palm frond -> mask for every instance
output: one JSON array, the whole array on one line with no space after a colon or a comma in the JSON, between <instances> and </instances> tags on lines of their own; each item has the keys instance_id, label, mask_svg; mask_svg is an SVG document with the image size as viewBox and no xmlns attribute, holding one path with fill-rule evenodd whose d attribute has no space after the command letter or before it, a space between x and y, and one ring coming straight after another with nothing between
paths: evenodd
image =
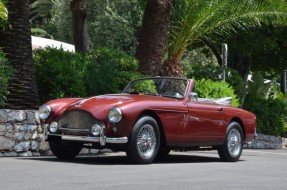
<instances>
[{"instance_id":1,"label":"palm frond","mask_svg":"<svg viewBox=\"0 0 287 190\"><path fill-rule=\"evenodd\" d=\"M287 6L285 2L281 0L247 0L243 1L233 0L207 0L203 1L193 0L183 0L181 1L177 1L174 7L174 12L172 26L169 41L168 54L173 55L179 55L191 44L201 41L207 40L212 44L214 36L230 36L242 31L248 30L260 27L264 24L270 24L277 26L287 25Z\"/></svg>"},{"instance_id":2,"label":"palm frond","mask_svg":"<svg viewBox=\"0 0 287 190\"><path fill-rule=\"evenodd\" d=\"M0 0L0 19L5 20L7 20L8 16L8 11L5 6L3 2Z\"/></svg>"},{"instance_id":3,"label":"palm frond","mask_svg":"<svg viewBox=\"0 0 287 190\"><path fill-rule=\"evenodd\" d=\"M34 20L40 17L47 17L51 12L53 8L55 2L53 1L55 0L38 0L31 4L30 5L30 14L33 15L31 19L32 20Z\"/></svg>"}]
</instances>

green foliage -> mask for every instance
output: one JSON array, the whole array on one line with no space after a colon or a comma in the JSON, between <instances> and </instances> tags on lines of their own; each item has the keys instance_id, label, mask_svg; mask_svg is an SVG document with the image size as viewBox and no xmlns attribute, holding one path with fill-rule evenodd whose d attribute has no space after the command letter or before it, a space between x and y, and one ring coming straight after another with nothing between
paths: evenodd
<instances>
[{"instance_id":1,"label":"green foliage","mask_svg":"<svg viewBox=\"0 0 287 190\"><path fill-rule=\"evenodd\" d=\"M8 91L8 85L9 79L12 75L12 67L8 64L8 60L6 59L4 54L0 48L0 107L4 107L3 106L6 100L6 96L7 96L9 92Z\"/></svg>"},{"instance_id":2,"label":"green foliage","mask_svg":"<svg viewBox=\"0 0 287 190\"><path fill-rule=\"evenodd\" d=\"M222 73L223 71L221 66L214 64L210 63L208 64L192 64L192 68L191 66L189 70L186 70L187 75L186 73L187 78L204 79L209 79L215 81L221 81L222 79ZM242 89L243 85L243 81L241 77L237 71L229 68L227 68L226 71L226 81L229 85L233 87L235 94L239 95Z\"/></svg>"},{"instance_id":3,"label":"green foliage","mask_svg":"<svg viewBox=\"0 0 287 190\"><path fill-rule=\"evenodd\" d=\"M256 115L257 119L257 132L265 134L280 136L285 136L287 132L287 116L286 118L287 109L286 102L284 98L278 98L274 99L272 98L264 99L247 95L245 99L245 101L244 108L252 112Z\"/></svg>"},{"instance_id":4,"label":"green foliage","mask_svg":"<svg viewBox=\"0 0 287 190\"><path fill-rule=\"evenodd\" d=\"M38 49L34 51L33 56L33 61L35 65L36 70L36 74L37 84L39 90L39 94L42 102L45 102L51 99L66 97L77 97L86 95L85 90L85 86L83 78L83 71L86 63L83 55L76 53L67 52L62 49L59 50L51 48L45 49Z\"/></svg>"},{"instance_id":5,"label":"green foliage","mask_svg":"<svg viewBox=\"0 0 287 190\"><path fill-rule=\"evenodd\" d=\"M209 79L202 79L200 80L196 80L196 92L197 92L199 97L206 98L217 98L228 97L232 97L232 101L231 105L235 107L238 107L239 105L239 101L237 97L234 92L233 88L229 86L226 82L220 81L213 81Z\"/></svg>"},{"instance_id":6,"label":"green foliage","mask_svg":"<svg viewBox=\"0 0 287 190\"><path fill-rule=\"evenodd\" d=\"M49 39L53 39L53 36L52 36L45 31L44 29L38 28L32 28L31 31L33 36L35 36Z\"/></svg>"},{"instance_id":7,"label":"green foliage","mask_svg":"<svg viewBox=\"0 0 287 190\"><path fill-rule=\"evenodd\" d=\"M117 93L121 92L131 79L139 78L141 75L137 72L138 66L138 62L132 57L121 51L113 50L105 48L101 49L92 50L88 55L89 59L89 64L87 64L85 72L85 77L87 93L89 95L93 95L111 93Z\"/></svg>"},{"instance_id":8,"label":"green foliage","mask_svg":"<svg viewBox=\"0 0 287 190\"><path fill-rule=\"evenodd\" d=\"M264 79L261 73L257 71L252 74L251 81L248 81L248 90L247 88L248 93L245 99L244 108L252 112L256 115L257 119L257 128L258 132L271 135L278 135L285 136L287 131L287 108L286 101L284 96L281 92L275 80L268 83L264 83Z\"/></svg>"},{"instance_id":9,"label":"green foliage","mask_svg":"<svg viewBox=\"0 0 287 190\"><path fill-rule=\"evenodd\" d=\"M116 93L121 92L130 80L137 78L141 76L137 71L138 65L137 61L123 52L109 49L99 49L93 50L86 55L75 53L67 52L61 49L60 50L51 48L45 49L37 49L33 54L33 59L36 69L36 73L37 83L42 103L52 99L67 97L78 97L89 96L108 93Z\"/></svg>"},{"instance_id":10,"label":"green foliage","mask_svg":"<svg viewBox=\"0 0 287 190\"><path fill-rule=\"evenodd\" d=\"M0 31L6 29L8 26L8 21L7 23L8 15L8 10L6 8L4 3L0 0Z\"/></svg>"},{"instance_id":11,"label":"green foliage","mask_svg":"<svg viewBox=\"0 0 287 190\"><path fill-rule=\"evenodd\" d=\"M3 0L0 0L0 20L7 20L8 16L8 12L3 2L1 1Z\"/></svg>"},{"instance_id":12,"label":"green foliage","mask_svg":"<svg viewBox=\"0 0 287 190\"><path fill-rule=\"evenodd\" d=\"M249 96L253 97L257 97L262 99L266 99L268 95L268 92L271 87L271 83L264 83L264 79L262 74L258 71L257 71L252 74L252 76L251 81L248 81L248 87L247 89Z\"/></svg>"},{"instance_id":13,"label":"green foliage","mask_svg":"<svg viewBox=\"0 0 287 190\"><path fill-rule=\"evenodd\" d=\"M143 80L139 81L133 85L133 92L135 92L147 94L153 94L151 95L157 94L157 91L155 82L152 80Z\"/></svg>"}]
</instances>

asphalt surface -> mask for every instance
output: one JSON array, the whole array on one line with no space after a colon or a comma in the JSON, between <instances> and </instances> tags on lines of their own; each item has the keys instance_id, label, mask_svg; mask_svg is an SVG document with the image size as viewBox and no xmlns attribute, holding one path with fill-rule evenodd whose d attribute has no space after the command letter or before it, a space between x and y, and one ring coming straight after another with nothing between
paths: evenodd
<instances>
[{"instance_id":1,"label":"asphalt surface","mask_svg":"<svg viewBox=\"0 0 287 190\"><path fill-rule=\"evenodd\" d=\"M226 163L220 161L216 151L194 152L173 152L165 159L149 165L136 165L130 164L126 158L124 153L113 153L90 157L79 157L70 162L63 162L58 160L54 157L12 158L0 158L0 190L39 190L44 190L49 189L58 190L112 189L143 189L147 190L158 189L200 189L225 190L236 189L244 190L249 189L260 190L265 189L280 190L287 189L287 150L244 150L240 160L235 163Z\"/></svg>"}]
</instances>

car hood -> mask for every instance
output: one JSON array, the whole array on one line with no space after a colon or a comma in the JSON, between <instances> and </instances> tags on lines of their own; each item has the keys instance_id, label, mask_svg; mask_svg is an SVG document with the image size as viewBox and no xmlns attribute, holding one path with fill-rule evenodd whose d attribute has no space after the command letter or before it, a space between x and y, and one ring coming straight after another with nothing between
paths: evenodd
<instances>
[{"instance_id":1,"label":"car hood","mask_svg":"<svg viewBox=\"0 0 287 190\"><path fill-rule=\"evenodd\" d=\"M97 96L81 99L80 100L73 103L65 109L67 110L65 111L78 110L83 110L89 112L95 117L99 119L103 119L107 117L107 113L111 108L116 106L119 107L129 102L142 101L149 101L153 100L157 101L160 99L166 100L168 99L163 97L149 96L130 95L122 94L118 94L114 95L103 95Z\"/></svg>"}]
</instances>

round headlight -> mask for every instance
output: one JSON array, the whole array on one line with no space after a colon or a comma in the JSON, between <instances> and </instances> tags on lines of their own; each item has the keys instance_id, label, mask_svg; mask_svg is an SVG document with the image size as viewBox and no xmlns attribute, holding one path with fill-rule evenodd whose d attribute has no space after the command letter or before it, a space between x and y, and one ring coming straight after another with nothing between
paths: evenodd
<instances>
[{"instance_id":1,"label":"round headlight","mask_svg":"<svg viewBox=\"0 0 287 190\"><path fill-rule=\"evenodd\" d=\"M51 112L51 110L50 106L49 106L45 104L43 105L39 108L39 118L43 120L47 119L49 116Z\"/></svg>"},{"instance_id":2,"label":"round headlight","mask_svg":"<svg viewBox=\"0 0 287 190\"><path fill-rule=\"evenodd\" d=\"M58 130L58 126L57 122L52 122L50 125L49 130L50 128L50 132L54 133Z\"/></svg>"},{"instance_id":3,"label":"round headlight","mask_svg":"<svg viewBox=\"0 0 287 190\"><path fill-rule=\"evenodd\" d=\"M91 133L95 136L99 136L101 132L102 129L100 125L96 124L97 125L93 125L91 129Z\"/></svg>"},{"instance_id":4,"label":"round headlight","mask_svg":"<svg viewBox=\"0 0 287 190\"><path fill-rule=\"evenodd\" d=\"M122 113L120 109L118 108L113 108L109 111L108 118L111 123L117 123L121 120L122 116Z\"/></svg>"}]
</instances>

